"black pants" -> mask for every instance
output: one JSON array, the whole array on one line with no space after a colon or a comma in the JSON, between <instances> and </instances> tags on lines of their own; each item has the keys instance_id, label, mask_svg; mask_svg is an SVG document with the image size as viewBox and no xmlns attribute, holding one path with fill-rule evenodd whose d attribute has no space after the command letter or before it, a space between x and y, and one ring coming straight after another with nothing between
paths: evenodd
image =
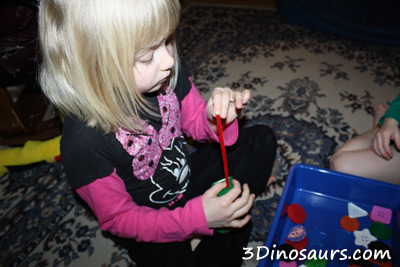
<instances>
[{"instance_id":1,"label":"black pants","mask_svg":"<svg viewBox=\"0 0 400 267\"><path fill-rule=\"evenodd\" d=\"M122 245L127 249L130 256L136 263L138 267L147 266L225 266L233 267L242 265L243 247L247 246L252 226L251 222L241 229L234 229L225 234L215 233L210 237L204 237L193 253L189 241L157 244L158 243L141 243L130 240L122 240ZM228 161L229 174L242 184L247 183L251 192L257 196L263 192L273 167L277 145L275 136L269 127L261 125L240 129L239 137L235 145L226 148ZM212 183L224 177L224 173L221 152L219 144L211 144L200 149L191 155L192 176L188 188L180 202L184 203L188 200L203 194L206 190L210 188Z\"/></svg>"}]
</instances>

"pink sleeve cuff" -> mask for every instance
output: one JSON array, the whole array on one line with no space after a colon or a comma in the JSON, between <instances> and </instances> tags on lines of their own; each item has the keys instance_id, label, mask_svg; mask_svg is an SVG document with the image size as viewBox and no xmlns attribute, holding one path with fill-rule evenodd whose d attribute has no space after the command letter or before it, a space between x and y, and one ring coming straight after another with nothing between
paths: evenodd
<instances>
[{"instance_id":1,"label":"pink sleeve cuff","mask_svg":"<svg viewBox=\"0 0 400 267\"><path fill-rule=\"evenodd\" d=\"M178 208L171 210L164 208L157 210L143 206L139 206L133 202L131 196L126 190L125 185L114 169L114 172L108 176L96 180L89 184L79 188L76 191L89 205L97 217L102 230L111 232L113 234L125 238L132 238L138 241L151 242L172 242L183 241L189 239L195 235L213 235L213 230L209 229L206 219L202 203L201 196L187 202L183 208Z\"/></svg>"},{"instance_id":2,"label":"pink sleeve cuff","mask_svg":"<svg viewBox=\"0 0 400 267\"><path fill-rule=\"evenodd\" d=\"M227 146L233 145L236 141L238 137L238 132L239 128L237 120L234 120L233 122L228 125L223 125L224 144ZM205 111L203 116L203 120L205 120L207 125L204 128L207 135L212 141L219 142L219 137L210 127L208 123L207 112Z\"/></svg>"}]
</instances>

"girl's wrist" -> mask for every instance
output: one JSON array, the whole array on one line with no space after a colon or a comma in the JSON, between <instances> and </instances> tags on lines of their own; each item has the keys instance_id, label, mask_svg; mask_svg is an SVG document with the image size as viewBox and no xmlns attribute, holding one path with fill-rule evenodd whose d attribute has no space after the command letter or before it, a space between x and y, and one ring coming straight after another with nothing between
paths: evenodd
<instances>
[{"instance_id":1,"label":"girl's wrist","mask_svg":"<svg viewBox=\"0 0 400 267\"><path fill-rule=\"evenodd\" d=\"M388 124L387 125L399 127L399 123L396 119L389 117L388 117L384 119L384 124Z\"/></svg>"}]
</instances>

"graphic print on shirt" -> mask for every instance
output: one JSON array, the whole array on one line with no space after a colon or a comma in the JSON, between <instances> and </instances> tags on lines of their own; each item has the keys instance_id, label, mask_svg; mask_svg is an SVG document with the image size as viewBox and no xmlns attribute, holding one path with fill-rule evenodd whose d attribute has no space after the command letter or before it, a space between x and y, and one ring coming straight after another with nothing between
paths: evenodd
<instances>
[{"instance_id":1,"label":"graphic print on shirt","mask_svg":"<svg viewBox=\"0 0 400 267\"><path fill-rule=\"evenodd\" d=\"M160 160L160 170L163 171L169 172L176 181L169 180L168 183L164 183L163 186L156 182L153 176L150 176L151 182L158 188L150 194L149 198L152 203L162 204L172 202L180 198L182 194L186 191L188 184L188 178L190 174L190 168L187 161L186 156L184 149L186 149L186 143L182 137L180 138L174 138L169 146L164 150L166 151L175 152L173 153L165 153L168 155L175 155L174 157L168 158L167 156L163 156Z\"/></svg>"}]
</instances>

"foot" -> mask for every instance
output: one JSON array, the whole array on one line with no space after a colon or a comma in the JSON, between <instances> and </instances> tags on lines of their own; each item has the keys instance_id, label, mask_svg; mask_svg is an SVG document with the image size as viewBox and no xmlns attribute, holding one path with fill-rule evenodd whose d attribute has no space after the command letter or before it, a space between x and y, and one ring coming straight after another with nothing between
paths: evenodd
<instances>
[{"instance_id":1,"label":"foot","mask_svg":"<svg viewBox=\"0 0 400 267\"><path fill-rule=\"evenodd\" d=\"M194 251L197 247L201 241L202 240L201 237L195 237L191 239L190 242L192 251Z\"/></svg>"},{"instance_id":2,"label":"foot","mask_svg":"<svg viewBox=\"0 0 400 267\"><path fill-rule=\"evenodd\" d=\"M374 115L373 124L373 128L378 126L379 122L379 120L383 115L386 112L387 108L383 103L378 103L374 105Z\"/></svg>"},{"instance_id":3,"label":"foot","mask_svg":"<svg viewBox=\"0 0 400 267\"><path fill-rule=\"evenodd\" d=\"M277 180L276 176L270 176L270 177L267 183L267 186L269 186L273 183L277 182Z\"/></svg>"}]
</instances>

